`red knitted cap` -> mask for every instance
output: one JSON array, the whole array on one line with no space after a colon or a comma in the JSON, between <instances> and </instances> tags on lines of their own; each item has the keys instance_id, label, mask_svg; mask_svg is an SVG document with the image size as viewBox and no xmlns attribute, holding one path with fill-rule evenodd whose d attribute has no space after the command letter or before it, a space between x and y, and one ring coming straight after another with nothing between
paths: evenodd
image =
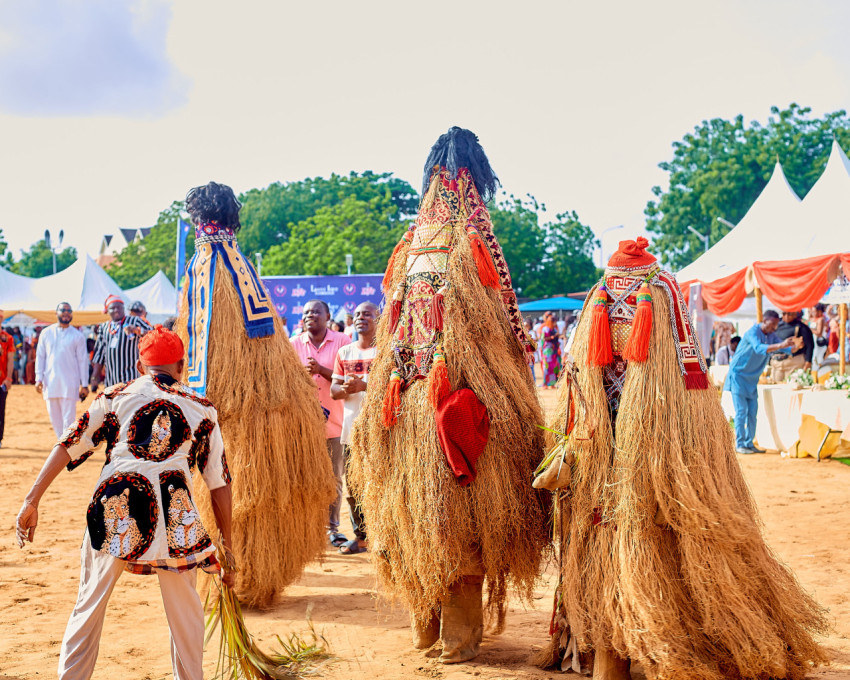
<instances>
[{"instance_id":1,"label":"red knitted cap","mask_svg":"<svg viewBox=\"0 0 850 680\"><path fill-rule=\"evenodd\" d=\"M175 363L184 358L184 346L179 336L170 330L164 329L161 325L157 325L154 329L145 334L139 342L139 353L142 363L147 366L164 366Z\"/></svg>"},{"instance_id":2,"label":"red knitted cap","mask_svg":"<svg viewBox=\"0 0 850 680\"><path fill-rule=\"evenodd\" d=\"M461 486L468 485L476 478L475 466L488 441L490 423L487 410L472 390L465 388L454 391L441 401L436 412L436 421L438 438L449 465Z\"/></svg>"},{"instance_id":3,"label":"red knitted cap","mask_svg":"<svg viewBox=\"0 0 850 680\"><path fill-rule=\"evenodd\" d=\"M105 299L104 306L104 313L108 312L108 308L113 302L118 302L123 304L123 300L119 296L111 294Z\"/></svg>"},{"instance_id":4,"label":"red knitted cap","mask_svg":"<svg viewBox=\"0 0 850 680\"><path fill-rule=\"evenodd\" d=\"M635 240L620 241L618 250L612 255L608 263L608 268L615 269L625 269L643 266L647 266L657 262L656 258L645 250L649 244L648 240L643 237L639 237Z\"/></svg>"}]
</instances>

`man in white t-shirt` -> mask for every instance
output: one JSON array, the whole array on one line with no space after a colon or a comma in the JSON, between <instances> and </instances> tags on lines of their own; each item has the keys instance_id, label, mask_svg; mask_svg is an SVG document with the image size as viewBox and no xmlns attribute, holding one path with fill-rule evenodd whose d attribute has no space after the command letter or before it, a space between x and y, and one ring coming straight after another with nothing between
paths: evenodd
<instances>
[{"instance_id":1,"label":"man in white t-shirt","mask_svg":"<svg viewBox=\"0 0 850 680\"><path fill-rule=\"evenodd\" d=\"M333 371L333 380L331 386L331 398L343 401L343 417L341 441L345 448L345 457L347 465L348 449L353 423L360 412L367 388L368 372L376 354L375 340L379 310L372 302L363 302L355 309L353 326L357 333L357 340L339 349ZM343 544L340 548L341 554L355 554L366 550L367 545L362 516L359 505L349 491L347 496L355 538Z\"/></svg>"}]
</instances>

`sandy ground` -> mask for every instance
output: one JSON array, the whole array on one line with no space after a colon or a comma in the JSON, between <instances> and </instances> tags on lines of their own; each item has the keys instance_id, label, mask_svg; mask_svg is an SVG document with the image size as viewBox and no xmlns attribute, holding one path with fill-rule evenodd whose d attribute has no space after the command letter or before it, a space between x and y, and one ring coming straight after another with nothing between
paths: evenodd
<instances>
[{"instance_id":1,"label":"sandy ground","mask_svg":"<svg viewBox=\"0 0 850 680\"><path fill-rule=\"evenodd\" d=\"M34 544L21 551L14 543L14 519L25 494L54 441L43 401L32 387L14 387L8 398L6 433L0 459L0 680L54 677L64 627L76 597L85 510L101 466L98 455L72 473L63 472L41 503L41 521ZM444 678L554 678L562 675L533 668L528 659L545 641L555 577L551 564L541 579L531 610L513 603L504 635L485 639L481 655L470 664L445 667L432 658L411 649L407 614L377 597L369 555L343 556L329 549L323 563L311 565L273 611L247 613L247 623L258 639L271 646L274 635L306 630L306 611L312 607L312 618L340 660L325 670L324 677L339 679ZM760 506L769 543L783 560L790 564L802 582L830 612L835 632L823 641L833 664L815 671L809 677L850 680L850 592L848 574L850 547L846 514L850 468L837 462L789 459L766 455L742 457L741 464ZM124 575L115 590L109 607L95 678L159 679L171 677L168 632L156 578ZM207 677L214 677L214 645L207 652ZM547 406L553 400L553 391L541 392Z\"/></svg>"}]
</instances>

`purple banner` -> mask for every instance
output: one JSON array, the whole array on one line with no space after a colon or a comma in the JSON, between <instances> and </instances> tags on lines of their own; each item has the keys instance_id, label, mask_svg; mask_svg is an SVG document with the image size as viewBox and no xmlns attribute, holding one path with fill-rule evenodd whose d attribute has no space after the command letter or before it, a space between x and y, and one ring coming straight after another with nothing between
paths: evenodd
<instances>
[{"instance_id":1,"label":"purple banner","mask_svg":"<svg viewBox=\"0 0 850 680\"><path fill-rule=\"evenodd\" d=\"M383 274L365 274L345 276L281 276L263 277L262 279L272 297L274 305L281 317L286 317L290 332L301 318L304 303L317 298L324 301L329 305L332 319L343 320L348 313L352 313L361 302L369 301L379 306L383 304L383 295L381 289Z\"/></svg>"}]
</instances>

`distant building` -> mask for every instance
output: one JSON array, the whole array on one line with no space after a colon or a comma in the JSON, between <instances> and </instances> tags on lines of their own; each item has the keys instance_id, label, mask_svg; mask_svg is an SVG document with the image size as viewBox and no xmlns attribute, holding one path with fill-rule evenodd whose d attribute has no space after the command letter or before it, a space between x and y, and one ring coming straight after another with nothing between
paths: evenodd
<instances>
[{"instance_id":1,"label":"distant building","mask_svg":"<svg viewBox=\"0 0 850 680\"><path fill-rule=\"evenodd\" d=\"M119 247L117 241L113 243L113 234L107 234L103 236L96 261L99 266L105 268L113 262L116 258L116 253L131 243L141 240L148 236L153 227L146 227L137 229L125 228L119 228L119 231L125 243Z\"/></svg>"}]
</instances>

